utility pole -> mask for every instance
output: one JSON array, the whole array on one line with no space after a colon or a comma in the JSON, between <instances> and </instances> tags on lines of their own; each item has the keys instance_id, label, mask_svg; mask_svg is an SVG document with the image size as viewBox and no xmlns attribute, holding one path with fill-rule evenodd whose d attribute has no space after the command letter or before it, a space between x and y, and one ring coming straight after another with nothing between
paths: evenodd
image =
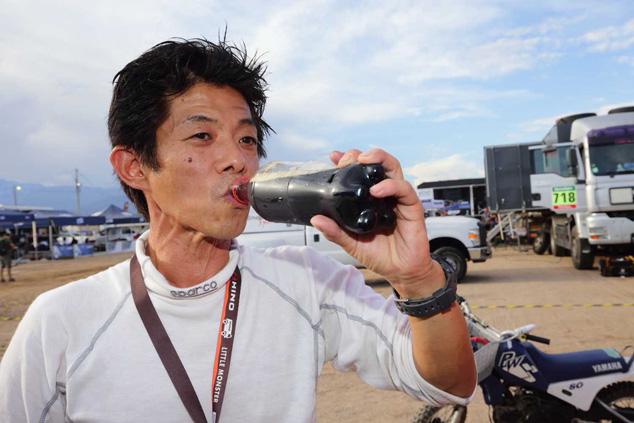
<instances>
[{"instance_id":1,"label":"utility pole","mask_svg":"<svg viewBox=\"0 0 634 423\"><path fill-rule=\"evenodd\" d=\"M75 183L76 189L77 209L77 214L81 216L80 207L80 190L81 184L79 181L79 177L78 175L79 173L77 168L75 168Z\"/></svg>"},{"instance_id":2,"label":"utility pole","mask_svg":"<svg viewBox=\"0 0 634 423\"><path fill-rule=\"evenodd\" d=\"M17 192L17 191L21 190L21 186L16 185L15 187L14 185L14 205L16 206L18 205Z\"/></svg>"}]
</instances>

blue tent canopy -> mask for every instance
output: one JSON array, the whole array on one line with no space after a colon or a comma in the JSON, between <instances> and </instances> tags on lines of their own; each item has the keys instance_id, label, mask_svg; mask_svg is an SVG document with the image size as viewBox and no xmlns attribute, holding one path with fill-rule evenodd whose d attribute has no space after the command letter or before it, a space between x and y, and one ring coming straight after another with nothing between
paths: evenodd
<instances>
[{"instance_id":1,"label":"blue tent canopy","mask_svg":"<svg viewBox=\"0 0 634 423\"><path fill-rule=\"evenodd\" d=\"M31 228L33 220L38 228L52 226L66 226L70 225L75 226L93 226L105 224L107 220L103 217L83 216L57 216L51 217L37 218L29 221L17 222L4 222L0 221L0 228L8 229L19 228Z\"/></svg>"},{"instance_id":2,"label":"blue tent canopy","mask_svg":"<svg viewBox=\"0 0 634 423\"><path fill-rule=\"evenodd\" d=\"M97 225L105 224L106 220L105 217L97 216L99 217L89 216L75 216L73 217L53 217L49 218L52 225L59 226L65 226L72 225L76 226Z\"/></svg>"},{"instance_id":3,"label":"blue tent canopy","mask_svg":"<svg viewBox=\"0 0 634 423\"><path fill-rule=\"evenodd\" d=\"M0 209L0 224L8 223L12 223L11 224L15 223L26 222L30 223L34 218L34 213L25 213L4 209Z\"/></svg>"},{"instance_id":4,"label":"blue tent canopy","mask_svg":"<svg viewBox=\"0 0 634 423\"><path fill-rule=\"evenodd\" d=\"M53 217L77 217L77 215L73 213L69 212L65 210L37 210L33 212L36 219L47 219Z\"/></svg>"},{"instance_id":5,"label":"blue tent canopy","mask_svg":"<svg viewBox=\"0 0 634 423\"><path fill-rule=\"evenodd\" d=\"M43 211L34 211L37 226L47 226L51 225L56 226L64 226L71 225L76 226L97 225L105 224L105 218L101 217L85 216L79 216L65 210L43 210Z\"/></svg>"},{"instance_id":6,"label":"blue tent canopy","mask_svg":"<svg viewBox=\"0 0 634 423\"><path fill-rule=\"evenodd\" d=\"M136 217L130 217L112 218L111 220L107 219L106 218L106 223L119 224L143 223L145 220L143 217L139 216L134 216Z\"/></svg>"},{"instance_id":7,"label":"blue tent canopy","mask_svg":"<svg viewBox=\"0 0 634 423\"><path fill-rule=\"evenodd\" d=\"M31 228L32 223L30 222L0 222L0 229L4 229L4 230L8 229L12 229L26 227Z\"/></svg>"}]
</instances>

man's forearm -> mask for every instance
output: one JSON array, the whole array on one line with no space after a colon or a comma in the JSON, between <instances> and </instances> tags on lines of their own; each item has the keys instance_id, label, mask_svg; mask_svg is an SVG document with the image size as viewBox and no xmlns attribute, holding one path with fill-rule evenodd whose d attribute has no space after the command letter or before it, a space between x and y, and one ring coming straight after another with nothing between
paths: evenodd
<instances>
[{"instance_id":1,"label":"man's forearm","mask_svg":"<svg viewBox=\"0 0 634 423\"><path fill-rule=\"evenodd\" d=\"M470 396L474 389L477 378L473 353L471 348L467 326L458 304L454 302L451 308L443 312L427 318L409 317L412 334L412 345L415 364L420 375L427 381L436 387L454 395L465 398Z\"/></svg>"},{"instance_id":2,"label":"man's forearm","mask_svg":"<svg viewBox=\"0 0 634 423\"><path fill-rule=\"evenodd\" d=\"M457 396L466 397L471 395L475 386L477 378L474 359L466 323L458 304L454 302L450 308L438 314L425 318L409 317L412 334L412 345L415 364L420 375L427 381L438 388ZM410 283L400 286L396 284L395 288L403 298L424 298L445 285L445 275L440 265L432 260L432 268L419 283Z\"/></svg>"}]
</instances>

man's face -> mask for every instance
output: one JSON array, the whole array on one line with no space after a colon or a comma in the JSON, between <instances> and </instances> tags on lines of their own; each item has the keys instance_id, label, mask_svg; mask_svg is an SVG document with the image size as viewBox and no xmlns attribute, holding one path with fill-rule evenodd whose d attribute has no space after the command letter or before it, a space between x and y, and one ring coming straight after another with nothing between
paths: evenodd
<instances>
[{"instance_id":1,"label":"man's face","mask_svg":"<svg viewBox=\"0 0 634 423\"><path fill-rule=\"evenodd\" d=\"M170 115L157 131L157 156L161 168L157 173L143 167L150 188L145 191L149 207L155 212L151 216L153 223L156 218L159 224L166 219L174 226L201 233L206 237L217 239L230 239L238 235L244 230L249 208L235 201L230 193L230 185L238 177L244 175L250 177L258 170L259 163L257 152L257 131L247 104L239 92L231 88L199 83L183 94L171 99Z\"/></svg>"}]
</instances>

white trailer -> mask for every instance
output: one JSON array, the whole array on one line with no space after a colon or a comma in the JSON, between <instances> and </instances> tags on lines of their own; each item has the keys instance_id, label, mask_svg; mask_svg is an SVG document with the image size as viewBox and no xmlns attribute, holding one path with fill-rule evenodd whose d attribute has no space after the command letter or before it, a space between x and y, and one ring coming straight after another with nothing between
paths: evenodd
<instances>
[{"instance_id":1,"label":"white trailer","mask_svg":"<svg viewBox=\"0 0 634 423\"><path fill-rule=\"evenodd\" d=\"M549 250L556 256L570 255L576 269L592 269L595 256L625 255L634 253L634 106L610 111L607 115L583 114L561 118L540 143L485 147L485 167L487 187L487 201L492 211L499 215L502 222L524 221L527 226L540 225L541 229L533 244L533 250L540 255Z\"/></svg>"}]
</instances>

